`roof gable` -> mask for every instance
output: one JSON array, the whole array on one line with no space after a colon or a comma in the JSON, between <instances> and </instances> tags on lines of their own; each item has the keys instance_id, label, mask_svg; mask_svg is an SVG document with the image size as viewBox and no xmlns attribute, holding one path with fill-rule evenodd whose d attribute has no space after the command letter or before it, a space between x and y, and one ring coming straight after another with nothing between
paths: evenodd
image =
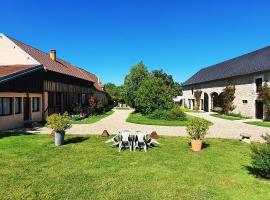
<instances>
[{"instance_id":1,"label":"roof gable","mask_svg":"<svg viewBox=\"0 0 270 200\"><path fill-rule=\"evenodd\" d=\"M15 39L9 37L12 41L27 53L35 59L44 66L45 69L51 71L75 77L81 79L88 80L86 81L94 82L91 78L82 73L80 68L77 67L59 58L55 59L57 60L55 61L51 59L50 58L49 54L46 53L33 47L23 43Z\"/></svg>"},{"instance_id":2,"label":"roof gable","mask_svg":"<svg viewBox=\"0 0 270 200\"><path fill-rule=\"evenodd\" d=\"M247 54L243 55L227 61L202 69L195 74L185 82L184 81L184 85L190 85L195 84L212 81L237 76L249 74L259 72L270 70L270 46L266 47Z\"/></svg>"}]
</instances>

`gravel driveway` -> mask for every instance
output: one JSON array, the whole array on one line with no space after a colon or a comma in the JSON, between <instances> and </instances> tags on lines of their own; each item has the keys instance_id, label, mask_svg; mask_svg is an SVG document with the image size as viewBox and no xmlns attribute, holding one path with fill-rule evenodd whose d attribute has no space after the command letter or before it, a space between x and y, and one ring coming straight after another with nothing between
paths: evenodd
<instances>
[{"instance_id":1,"label":"gravel driveway","mask_svg":"<svg viewBox=\"0 0 270 200\"><path fill-rule=\"evenodd\" d=\"M71 129L66 132L72 134L101 134L103 130L108 130L109 134L114 134L122 130L126 130L135 131L140 130L150 133L155 130L159 135L176 136L187 136L187 134L184 127L161 126L151 125L143 125L130 123L126 122L127 118L132 111L133 110L116 110L113 114L93 124L87 124L73 125ZM239 139L241 133L247 133L252 135L252 140L261 140L260 135L270 131L270 128L255 126L242 123L246 120L238 120L234 121L226 120L210 116L210 113L188 113L188 114L206 119L214 123L214 125L210 127L207 137L216 138L222 138ZM35 131L46 134L50 133L50 130L44 127Z\"/></svg>"}]
</instances>

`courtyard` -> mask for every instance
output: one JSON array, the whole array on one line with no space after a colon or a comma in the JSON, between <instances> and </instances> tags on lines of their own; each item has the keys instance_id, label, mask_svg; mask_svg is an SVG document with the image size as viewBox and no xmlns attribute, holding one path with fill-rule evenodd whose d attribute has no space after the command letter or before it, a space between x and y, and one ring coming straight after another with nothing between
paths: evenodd
<instances>
[{"instance_id":1,"label":"courtyard","mask_svg":"<svg viewBox=\"0 0 270 200\"><path fill-rule=\"evenodd\" d=\"M270 193L270 182L256 177L250 172L250 149L248 144L244 144L236 140L220 139L206 139L203 151L199 153L195 153L190 150L189 139L185 137L174 137L162 136L158 141L162 144L152 148L146 153L142 151L133 152L125 151L118 153L116 149L105 144L105 139L94 135L68 135L65 140L65 144L59 148L53 147L53 138L47 135L37 135L22 133L0 133L0 156L1 160L0 167L0 191L1 199L165 199L259 199L269 199Z\"/></svg>"},{"instance_id":2,"label":"courtyard","mask_svg":"<svg viewBox=\"0 0 270 200\"><path fill-rule=\"evenodd\" d=\"M71 129L67 130L67 134L101 134L103 130L107 130L110 134L114 134L120 131L125 130L129 130L133 132L138 131L136 130L144 131L148 133L155 131L160 135L167 136L187 136L187 134L185 126L166 126L152 125L138 124L127 122L128 118L133 111L134 110L123 110L115 109L113 113L105 118L100 120L95 123L89 124L74 124ZM213 138L239 139L241 134L250 134L253 141L261 141L261 135L266 133L270 131L270 128L251 125L244 122L255 121L251 119L237 120L232 121L211 116L211 113L199 112L201 113L192 112L188 112L188 115L205 119L213 124L210 128L206 137ZM31 133L37 133L48 134L52 131L45 127L41 127L43 128L38 128L33 131L28 131Z\"/></svg>"}]
</instances>

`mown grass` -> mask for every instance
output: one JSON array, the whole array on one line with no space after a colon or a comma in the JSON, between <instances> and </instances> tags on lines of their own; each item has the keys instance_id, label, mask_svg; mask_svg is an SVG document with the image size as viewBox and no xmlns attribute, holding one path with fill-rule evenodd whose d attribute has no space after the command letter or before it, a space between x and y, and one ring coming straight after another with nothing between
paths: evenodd
<instances>
[{"instance_id":1,"label":"mown grass","mask_svg":"<svg viewBox=\"0 0 270 200\"><path fill-rule=\"evenodd\" d=\"M266 127L270 127L270 122L262 121L252 121L248 122L244 122L247 124L259 126Z\"/></svg>"},{"instance_id":2,"label":"mown grass","mask_svg":"<svg viewBox=\"0 0 270 200\"><path fill-rule=\"evenodd\" d=\"M72 120L71 118L71 123L74 124L91 124L96 122L112 114L113 114L114 111L110 110L112 111L109 111L103 114L96 115L90 116L84 119L80 120Z\"/></svg>"},{"instance_id":3,"label":"mown grass","mask_svg":"<svg viewBox=\"0 0 270 200\"><path fill-rule=\"evenodd\" d=\"M11 136L7 134L0 138L0 199L103 199L175 199L216 199L220 200L235 199L247 200L254 199L270 199L270 181L259 179L250 174L247 169L250 165L250 155L249 145L243 144L236 140L214 139L206 139L207 147L201 153L193 153L190 149L188 138L176 137L162 137L158 140L162 143L159 147L151 148L146 154L142 151L133 152L125 151L118 153L116 148L112 148L104 143L105 139L95 136L80 135L82 136L67 135L66 140L67 144L57 148L53 146L53 138L43 135L16 135Z\"/></svg>"},{"instance_id":4,"label":"mown grass","mask_svg":"<svg viewBox=\"0 0 270 200\"><path fill-rule=\"evenodd\" d=\"M246 117L240 116L225 115L223 114L211 114L211 116L224 119L229 120L237 120L248 119Z\"/></svg>"},{"instance_id":5,"label":"mown grass","mask_svg":"<svg viewBox=\"0 0 270 200\"><path fill-rule=\"evenodd\" d=\"M196 117L189 115L186 116L186 120L173 120L175 121L164 120L152 119L146 116L144 116L140 113L133 113L131 114L130 114L126 121L132 123L140 124L151 125L169 126L186 126L192 119L196 118ZM208 121L206 121L210 124L208 125L212 125L212 123Z\"/></svg>"}]
</instances>

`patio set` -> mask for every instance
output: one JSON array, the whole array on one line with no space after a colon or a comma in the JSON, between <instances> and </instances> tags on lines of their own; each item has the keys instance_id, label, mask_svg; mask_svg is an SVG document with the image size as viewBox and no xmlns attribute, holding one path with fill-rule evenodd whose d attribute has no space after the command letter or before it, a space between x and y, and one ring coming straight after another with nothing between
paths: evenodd
<instances>
[{"instance_id":1,"label":"patio set","mask_svg":"<svg viewBox=\"0 0 270 200\"><path fill-rule=\"evenodd\" d=\"M154 139L150 137L150 135L146 133L141 131L137 131L134 133L128 130L126 130L119 132L117 135L105 142L105 143L110 144L113 146L118 146L119 150L120 153L122 149L128 147L130 150L135 152L137 148L140 149L144 149L145 152L147 152L147 148L152 146L152 144L160 144L159 142Z\"/></svg>"}]
</instances>

